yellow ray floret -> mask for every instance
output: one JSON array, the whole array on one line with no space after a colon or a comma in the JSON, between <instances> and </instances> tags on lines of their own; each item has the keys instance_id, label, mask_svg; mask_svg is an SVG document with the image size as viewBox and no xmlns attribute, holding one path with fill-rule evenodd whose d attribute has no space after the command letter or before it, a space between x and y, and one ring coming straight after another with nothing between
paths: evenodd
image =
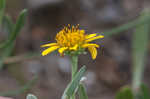
<instances>
[{"instance_id":1,"label":"yellow ray floret","mask_svg":"<svg viewBox=\"0 0 150 99\"><path fill-rule=\"evenodd\" d=\"M42 52L42 56L44 56L58 49L60 47L58 46L53 46L49 48L48 48Z\"/></svg>"},{"instance_id":2,"label":"yellow ray floret","mask_svg":"<svg viewBox=\"0 0 150 99\"><path fill-rule=\"evenodd\" d=\"M93 60L96 58L97 54L97 49L95 47L91 46L92 47L88 47L88 49L90 52Z\"/></svg>"},{"instance_id":3,"label":"yellow ray floret","mask_svg":"<svg viewBox=\"0 0 150 99\"><path fill-rule=\"evenodd\" d=\"M58 51L62 56L65 51L77 51L81 49L81 48L84 49L88 48L89 52L91 53L92 59L95 59L97 55L97 48L99 48L99 45L92 43L90 43L94 40L101 39L105 37L102 35L98 35L97 33L91 34L85 34L85 30L81 30L77 27L80 25L74 26L72 26L72 28L69 24L68 26L63 28L60 32L58 32L55 39L56 41L55 43L51 43L42 45L41 47L50 47L46 49L42 52L42 56L44 56L58 49Z\"/></svg>"},{"instance_id":4,"label":"yellow ray floret","mask_svg":"<svg viewBox=\"0 0 150 99\"><path fill-rule=\"evenodd\" d=\"M99 36L92 37L88 39L86 39L86 42L90 42L94 40L104 38L104 36L103 35L99 35Z\"/></svg>"},{"instance_id":5,"label":"yellow ray floret","mask_svg":"<svg viewBox=\"0 0 150 99\"><path fill-rule=\"evenodd\" d=\"M68 47L62 47L60 48L59 48L58 52L62 55L64 51L68 49Z\"/></svg>"},{"instance_id":6,"label":"yellow ray floret","mask_svg":"<svg viewBox=\"0 0 150 99\"><path fill-rule=\"evenodd\" d=\"M56 46L58 44L56 43L48 43L50 44L45 44L40 47L45 47Z\"/></svg>"},{"instance_id":7,"label":"yellow ray floret","mask_svg":"<svg viewBox=\"0 0 150 99\"><path fill-rule=\"evenodd\" d=\"M82 46L83 48L92 47L92 46L98 48L99 48L99 45L95 44L85 43L87 44L83 44Z\"/></svg>"},{"instance_id":8,"label":"yellow ray floret","mask_svg":"<svg viewBox=\"0 0 150 99\"><path fill-rule=\"evenodd\" d=\"M89 39L94 37L98 35L95 33L93 34L86 35L86 39Z\"/></svg>"}]
</instances>

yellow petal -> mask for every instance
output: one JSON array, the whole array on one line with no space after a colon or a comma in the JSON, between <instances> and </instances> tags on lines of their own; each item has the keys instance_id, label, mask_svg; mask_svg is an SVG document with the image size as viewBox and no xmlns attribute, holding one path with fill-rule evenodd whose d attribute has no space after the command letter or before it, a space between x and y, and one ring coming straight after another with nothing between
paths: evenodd
<instances>
[{"instance_id":1,"label":"yellow petal","mask_svg":"<svg viewBox=\"0 0 150 99\"><path fill-rule=\"evenodd\" d=\"M48 48L42 52L42 56L44 56L58 49L60 47L58 46L53 46L49 48Z\"/></svg>"},{"instance_id":2,"label":"yellow petal","mask_svg":"<svg viewBox=\"0 0 150 99\"><path fill-rule=\"evenodd\" d=\"M41 45L41 47L45 47L56 46L58 44L56 43L49 43L47 44Z\"/></svg>"},{"instance_id":3,"label":"yellow petal","mask_svg":"<svg viewBox=\"0 0 150 99\"><path fill-rule=\"evenodd\" d=\"M76 50L78 49L78 45L76 44L75 46L68 48L71 50L77 51Z\"/></svg>"},{"instance_id":4,"label":"yellow petal","mask_svg":"<svg viewBox=\"0 0 150 99\"><path fill-rule=\"evenodd\" d=\"M63 54L64 51L68 49L68 47L61 47L63 48L59 48L58 52L61 54Z\"/></svg>"},{"instance_id":5,"label":"yellow petal","mask_svg":"<svg viewBox=\"0 0 150 99\"><path fill-rule=\"evenodd\" d=\"M104 38L104 36L102 35L98 35L100 36L96 36L92 38L87 39L86 42L90 42L94 40Z\"/></svg>"},{"instance_id":6,"label":"yellow petal","mask_svg":"<svg viewBox=\"0 0 150 99\"><path fill-rule=\"evenodd\" d=\"M85 31L86 30L79 30L81 34L83 33L84 35Z\"/></svg>"},{"instance_id":7,"label":"yellow petal","mask_svg":"<svg viewBox=\"0 0 150 99\"><path fill-rule=\"evenodd\" d=\"M97 53L97 49L94 47L88 47L88 49L91 54L93 60L96 59Z\"/></svg>"},{"instance_id":8,"label":"yellow petal","mask_svg":"<svg viewBox=\"0 0 150 99\"><path fill-rule=\"evenodd\" d=\"M95 44L90 43L92 44L89 43L87 43L81 46L84 48L91 47L95 47L99 48L99 45Z\"/></svg>"},{"instance_id":9,"label":"yellow petal","mask_svg":"<svg viewBox=\"0 0 150 99\"><path fill-rule=\"evenodd\" d=\"M96 36L97 34L95 32L94 34L90 34L86 36L86 39L88 39Z\"/></svg>"}]
</instances>

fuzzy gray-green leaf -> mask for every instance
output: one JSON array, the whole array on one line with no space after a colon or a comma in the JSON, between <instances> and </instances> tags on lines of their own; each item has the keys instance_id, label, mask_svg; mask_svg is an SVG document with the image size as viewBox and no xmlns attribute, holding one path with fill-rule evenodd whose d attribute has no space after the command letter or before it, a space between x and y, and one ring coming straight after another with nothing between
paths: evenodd
<instances>
[{"instance_id":1,"label":"fuzzy gray-green leaf","mask_svg":"<svg viewBox=\"0 0 150 99\"><path fill-rule=\"evenodd\" d=\"M26 98L27 99L37 99L37 97L36 96L32 94L28 94Z\"/></svg>"},{"instance_id":2,"label":"fuzzy gray-green leaf","mask_svg":"<svg viewBox=\"0 0 150 99\"><path fill-rule=\"evenodd\" d=\"M78 91L79 90L78 94L79 92L79 98L82 99L88 99L88 97L86 93L86 91L82 83L81 85L80 83L79 87Z\"/></svg>"},{"instance_id":3,"label":"fuzzy gray-green leaf","mask_svg":"<svg viewBox=\"0 0 150 99\"><path fill-rule=\"evenodd\" d=\"M80 80L83 76L86 70L86 68L84 65L79 71L79 73L78 71L74 78L71 82L67 87L64 92L63 97L62 95L62 99L67 99L67 98L72 96L74 93L79 84Z\"/></svg>"}]
</instances>

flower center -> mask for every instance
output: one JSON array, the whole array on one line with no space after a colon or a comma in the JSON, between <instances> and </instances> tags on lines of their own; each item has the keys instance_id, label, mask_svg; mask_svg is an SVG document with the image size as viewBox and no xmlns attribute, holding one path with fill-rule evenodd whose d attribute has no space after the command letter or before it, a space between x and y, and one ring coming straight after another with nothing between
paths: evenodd
<instances>
[{"instance_id":1,"label":"flower center","mask_svg":"<svg viewBox=\"0 0 150 99\"><path fill-rule=\"evenodd\" d=\"M85 31L83 30L79 30L77 25L76 27L72 26L73 27L67 26L69 27L63 27L65 28L61 30L56 36L56 40L58 44L62 47L72 47L76 45L80 46L81 45L85 42L85 33L84 35Z\"/></svg>"}]
</instances>

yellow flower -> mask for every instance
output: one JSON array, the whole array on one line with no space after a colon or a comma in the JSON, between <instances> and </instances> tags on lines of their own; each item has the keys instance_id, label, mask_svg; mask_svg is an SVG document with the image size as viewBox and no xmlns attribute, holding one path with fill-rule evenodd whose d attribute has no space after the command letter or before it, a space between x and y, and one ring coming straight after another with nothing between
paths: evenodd
<instances>
[{"instance_id":1,"label":"yellow flower","mask_svg":"<svg viewBox=\"0 0 150 99\"><path fill-rule=\"evenodd\" d=\"M93 34L85 34L85 30L79 29L79 25L75 26L72 26L68 25L68 26L63 28L56 36L55 41L56 39L56 43L51 43L40 46L43 47L49 47L42 52L42 56L44 56L58 49L58 53L59 51L60 55L63 55L65 51L74 52L76 52L82 49L84 49L88 48L89 52L91 53L92 59L95 59L97 55L97 48L99 48L99 45L92 43L90 43L91 41L103 38L105 37L103 35L99 35L95 33Z\"/></svg>"}]
</instances>

